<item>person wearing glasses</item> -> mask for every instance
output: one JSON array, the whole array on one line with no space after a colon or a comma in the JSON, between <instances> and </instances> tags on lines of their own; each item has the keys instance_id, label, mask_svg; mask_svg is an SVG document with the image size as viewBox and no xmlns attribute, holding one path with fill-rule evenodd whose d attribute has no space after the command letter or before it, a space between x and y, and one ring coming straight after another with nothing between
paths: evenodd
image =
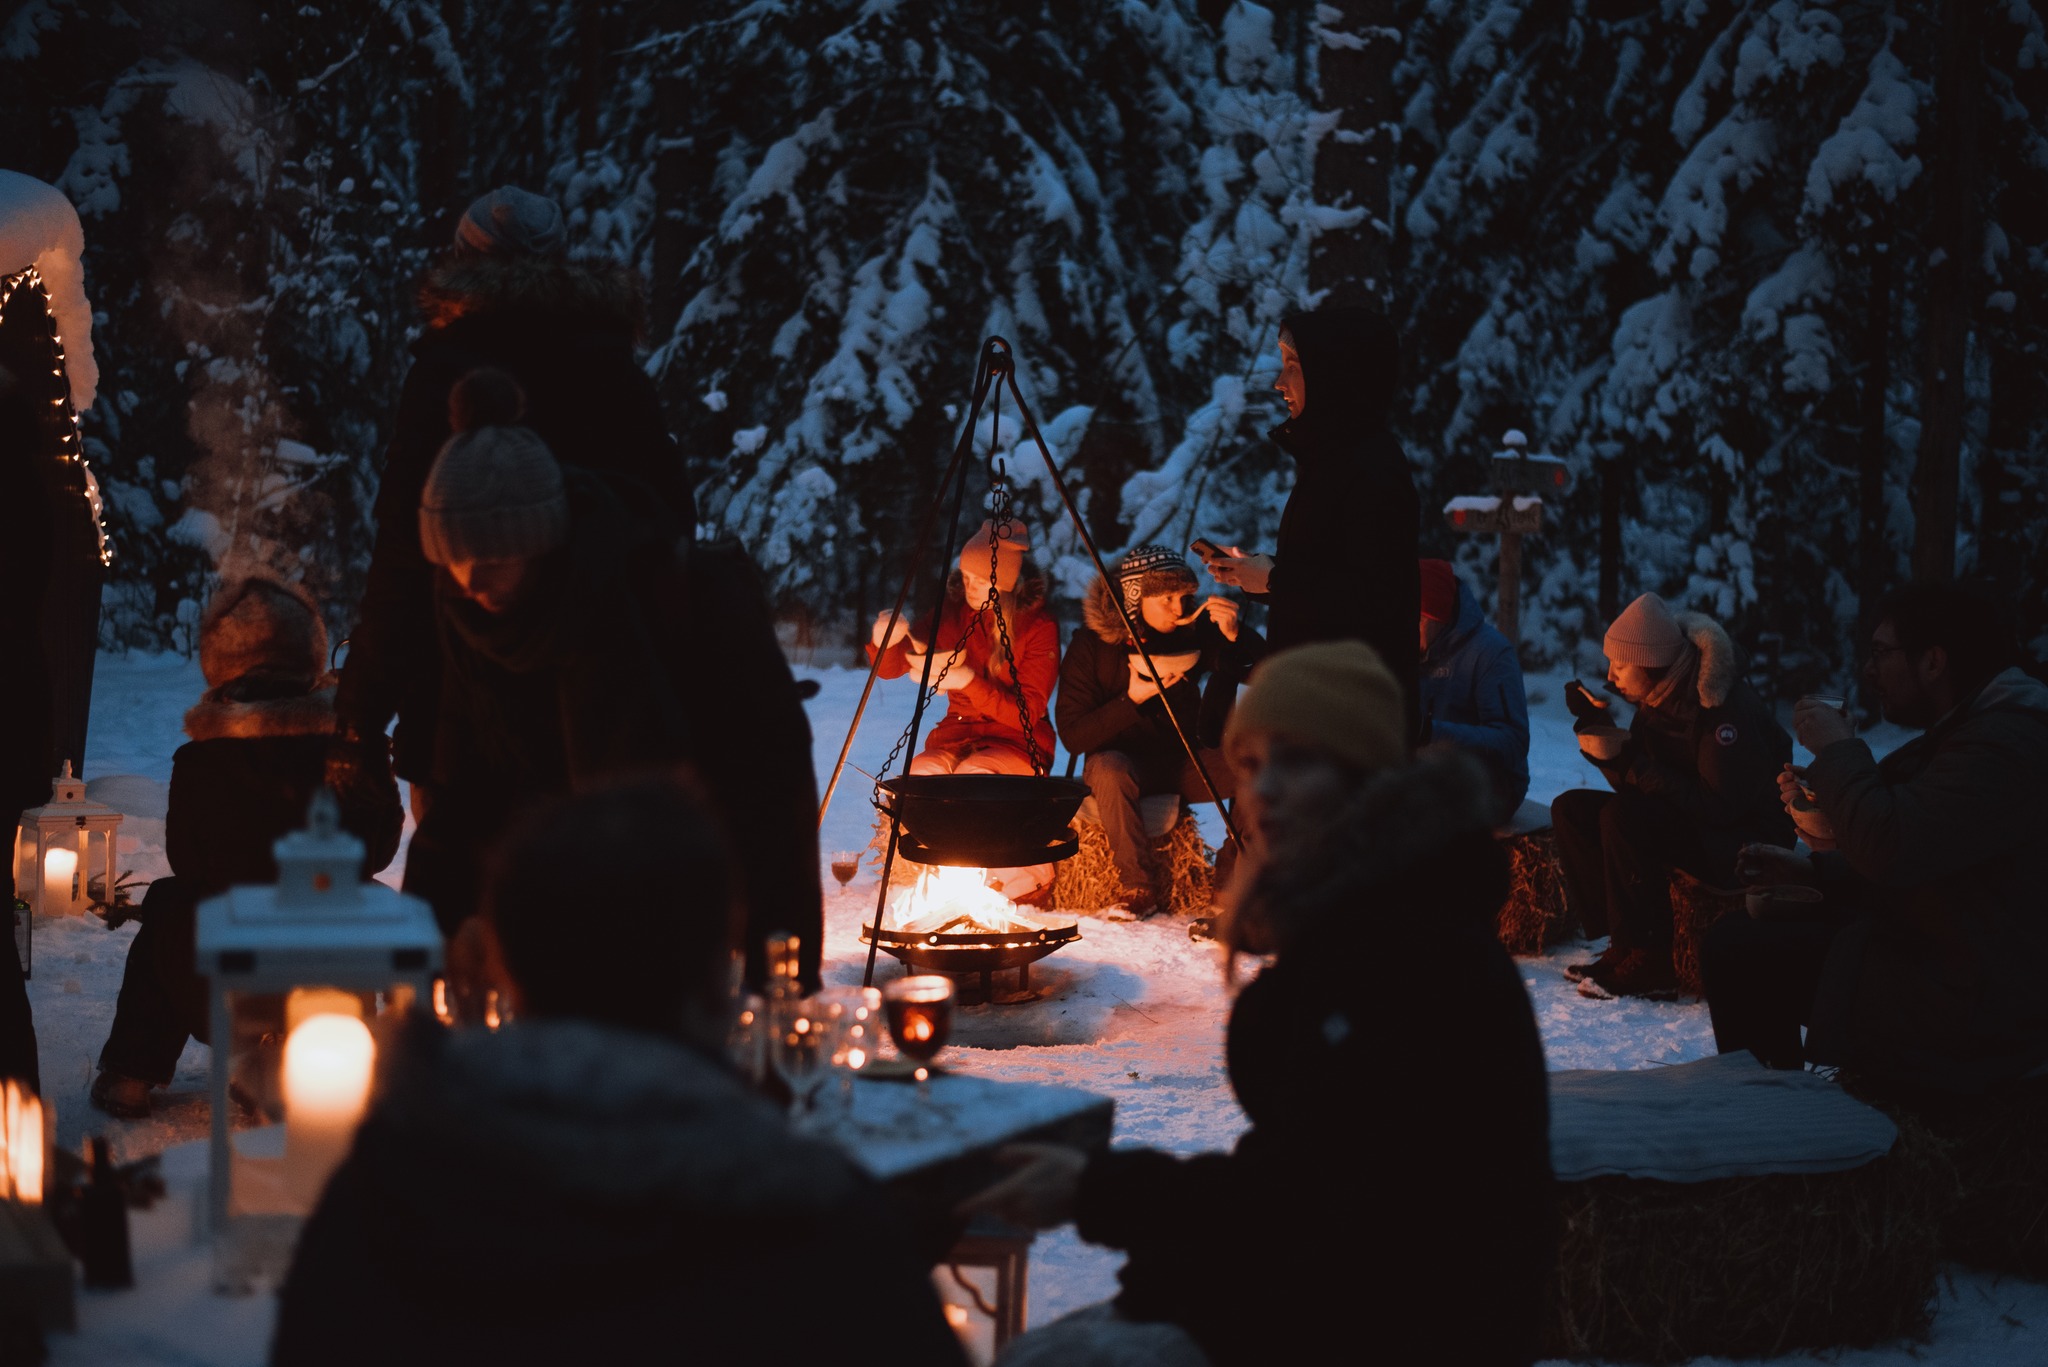
<instances>
[{"instance_id":1,"label":"person wearing glasses","mask_svg":"<svg viewBox=\"0 0 2048 1367\"><path fill-rule=\"evenodd\" d=\"M1800 818L1814 852L1756 845L1741 852L1741 873L1751 883L1814 887L1823 897L1798 919L1732 917L1708 933L1701 968L1720 1050L1750 1050L1771 1067L1797 1068L1809 1061L1845 1067L1906 1090L1978 1093L2048 1066L2048 916L2042 912L2043 838L2048 828L2048 688L2027 671L2009 619L1994 593L1978 585L1918 584L1897 591L1880 607L1863 668L1887 721L1922 733L1879 760L1836 709L1807 699L1794 714L1799 740L1815 756L1810 766L1780 775L1786 805L1810 803L1816 811Z\"/></svg>"},{"instance_id":2,"label":"person wearing glasses","mask_svg":"<svg viewBox=\"0 0 2048 1367\"><path fill-rule=\"evenodd\" d=\"M1221 596L1196 599L1197 576L1181 554L1165 546L1141 545L1127 552L1114 569L1115 584L1097 576L1083 601L1084 625L1067 645L1054 714L1060 737L1070 752L1086 756L1084 771L1122 888L1117 903L1131 916L1141 920L1159 910L1163 898L1145 858L1152 842L1141 812L1142 798L1175 793L1186 803L1227 800L1234 790L1220 747L1223 729L1239 684L1263 647L1261 637L1241 625L1236 604ZM1210 792L1173 727L1176 718L1189 741L1200 747L1214 794ZM1141 634L1158 674L1156 678L1126 630L1125 613Z\"/></svg>"},{"instance_id":3,"label":"person wearing glasses","mask_svg":"<svg viewBox=\"0 0 2048 1367\"><path fill-rule=\"evenodd\" d=\"M1697 612L1675 612L1655 594L1644 594L1624 609L1606 633L1604 644L1613 690L1636 710L1625 731L1611 720L1611 709L1579 687L1567 691L1582 752L1613 789L1562 792L1551 807L1563 873L1587 935L1612 934L1610 944L1593 962L1567 966L1586 996L1670 996L1679 988L1672 957L1673 919L1668 887L1673 868L1716 886L1733 887L1737 850L1753 841L1791 842L1793 827L1780 804L1774 778L1791 755L1791 740L1759 694L1744 680L1736 648L1721 625Z\"/></svg>"}]
</instances>

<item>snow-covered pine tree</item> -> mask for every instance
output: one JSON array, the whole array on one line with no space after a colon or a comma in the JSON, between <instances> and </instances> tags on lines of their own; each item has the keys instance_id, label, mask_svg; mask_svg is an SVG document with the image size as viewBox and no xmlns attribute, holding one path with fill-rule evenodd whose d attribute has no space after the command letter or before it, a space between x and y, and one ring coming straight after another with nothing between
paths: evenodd
<instances>
[{"instance_id":1,"label":"snow-covered pine tree","mask_svg":"<svg viewBox=\"0 0 2048 1367\"><path fill-rule=\"evenodd\" d=\"M1198 47L1194 18L1172 3L1095 7L1064 0L909 7L862 6L850 1L795 7L730 6L668 39L671 63L660 95L664 212L692 215L674 320L657 353L656 370L685 447L700 461L704 516L751 544L787 608L843 621L892 595L911 549L906 543L953 446L982 337L1001 333L1017 347L1020 385L1062 458L1072 457L1092 414L1144 435L1143 457L1157 455L1174 413L1162 397L1162 359L1153 344L1191 187L1193 112L1168 55ZM1027 482L1021 502L1066 592L1078 591L1083 571L1048 491ZM1026 453L1009 462L1019 480L1035 480L1039 461Z\"/></svg>"}]
</instances>

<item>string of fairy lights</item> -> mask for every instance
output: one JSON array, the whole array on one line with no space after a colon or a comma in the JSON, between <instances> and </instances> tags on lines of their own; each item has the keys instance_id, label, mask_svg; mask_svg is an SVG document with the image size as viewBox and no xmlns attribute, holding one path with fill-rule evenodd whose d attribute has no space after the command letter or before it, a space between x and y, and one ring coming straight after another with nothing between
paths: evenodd
<instances>
[{"instance_id":1,"label":"string of fairy lights","mask_svg":"<svg viewBox=\"0 0 2048 1367\"><path fill-rule=\"evenodd\" d=\"M52 402L66 420L63 457L79 466L83 477L84 494L96 531L99 557L103 566L111 564L112 552L104 521L104 503L97 480L84 454L81 423L72 402L65 370L65 354L55 315L50 307L48 291L38 269L32 265L18 273L0 277L0 317L4 317L8 305L16 293L26 290L40 299L54 350L56 363L51 374L62 382Z\"/></svg>"}]
</instances>

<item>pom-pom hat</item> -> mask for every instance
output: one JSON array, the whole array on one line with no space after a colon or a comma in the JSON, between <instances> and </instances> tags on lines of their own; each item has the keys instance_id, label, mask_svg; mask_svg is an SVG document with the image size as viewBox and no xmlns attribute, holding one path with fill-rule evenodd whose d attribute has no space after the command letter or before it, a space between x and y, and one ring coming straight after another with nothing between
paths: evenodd
<instances>
[{"instance_id":1,"label":"pom-pom hat","mask_svg":"<svg viewBox=\"0 0 2048 1367\"><path fill-rule=\"evenodd\" d=\"M428 475L418 514L423 555L432 563L445 566L458 561L524 560L540 556L566 543L568 532L568 506L561 467L540 436L517 424L524 398L516 383L501 371L479 370L466 375L450 395L451 424L458 429L443 446Z\"/></svg>"}]
</instances>

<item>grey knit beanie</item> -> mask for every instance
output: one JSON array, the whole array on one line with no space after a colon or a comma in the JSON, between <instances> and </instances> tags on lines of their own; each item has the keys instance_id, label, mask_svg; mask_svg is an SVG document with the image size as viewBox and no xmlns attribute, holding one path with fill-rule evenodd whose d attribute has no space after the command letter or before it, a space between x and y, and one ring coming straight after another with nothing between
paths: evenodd
<instances>
[{"instance_id":1,"label":"grey knit beanie","mask_svg":"<svg viewBox=\"0 0 2048 1367\"><path fill-rule=\"evenodd\" d=\"M500 186L473 201L457 224L454 239L456 246L484 254L556 255L565 249L566 229L561 208L552 200L512 186Z\"/></svg>"},{"instance_id":2,"label":"grey knit beanie","mask_svg":"<svg viewBox=\"0 0 2048 1367\"><path fill-rule=\"evenodd\" d=\"M517 423L524 396L504 372L481 370L464 377L449 396L455 432L443 446L428 474L418 514L422 549L428 561L441 566L460 560L511 560L536 558L562 545L567 540L569 515L561 466L537 433Z\"/></svg>"}]
</instances>

